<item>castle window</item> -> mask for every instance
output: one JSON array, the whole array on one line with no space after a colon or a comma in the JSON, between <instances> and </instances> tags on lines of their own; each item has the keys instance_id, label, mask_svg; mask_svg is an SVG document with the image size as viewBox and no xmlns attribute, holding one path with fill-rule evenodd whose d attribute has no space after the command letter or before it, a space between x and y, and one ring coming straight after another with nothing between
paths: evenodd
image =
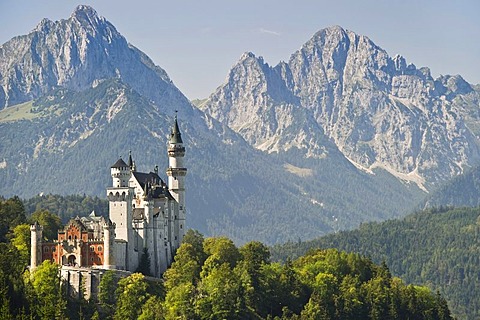
<instances>
[{"instance_id":1,"label":"castle window","mask_svg":"<svg viewBox=\"0 0 480 320\"><path fill-rule=\"evenodd\" d=\"M68 237L69 240L72 240L72 236L70 234Z\"/></svg>"},{"instance_id":2,"label":"castle window","mask_svg":"<svg viewBox=\"0 0 480 320\"><path fill-rule=\"evenodd\" d=\"M48 247L44 247L44 252L49 252L49 248Z\"/></svg>"},{"instance_id":3,"label":"castle window","mask_svg":"<svg viewBox=\"0 0 480 320\"><path fill-rule=\"evenodd\" d=\"M53 247L52 250L52 252L55 252L56 251L56 247Z\"/></svg>"},{"instance_id":4,"label":"castle window","mask_svg":"<svg viewBox=\"0 0 480 320\"><path fill-rule=\"evenodd\" d=\"M94 247L92 246L90 246L90 251L93 252L94 251Z\"/></svg>"},{"instance_id":5,"label":"castle window","mask_svg":"<svg viewBox=\"0 0 480 320\"><path fill-rule=\"evenodd\" d=\"M77 235L76 236L75 234L74 239L77 240Z\"/></svg>"},{"instance_id":6,"label":"castle window","mask_svg":"<svg viewBox=\"0 0 480 320\"><path fill-rule=\"evenodd\" d=\"M183 229L183 225L181 223L180 225L180 229Z\"/></svg>"},{"instance_id":7,"label":"castle window","mask_svg":"<svg viewBox=\"0 0 480 320\"><path fill-rule=\"evenodd\" d=\"M98 246L98 251L102 251L102 246Z\"/></svg>"}]
</instances>

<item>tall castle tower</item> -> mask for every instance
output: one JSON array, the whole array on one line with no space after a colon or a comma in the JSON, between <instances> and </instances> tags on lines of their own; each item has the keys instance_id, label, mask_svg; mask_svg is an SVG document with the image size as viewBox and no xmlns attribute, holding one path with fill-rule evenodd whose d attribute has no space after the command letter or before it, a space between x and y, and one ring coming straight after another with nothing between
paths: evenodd
<instances>
[{"instance_id":1,"label":"tall castle tower","mask_svg":"<svg viewBox=\"0 0 480 320\"><path fill-rule=\"evenodd\" d=\"M109 213L110 219L115 226L115 237L117 241L121 241L123 244L119 246L115 262L109 261L110 266L124 260L126 265L117 265L118 268L127 270L134 265L136 266L136 259L131 253L133 240L132 220L133 216L132 209L132 201L134 197L134 188L129 187L129 181L131 174L131 168L120 158L115 164L111 166L111 173L113 186L107 189L107 196L109 203Z\"/></svg>"},{"instance_id":2,"label":"tall castle tower","mask_svg":"<svg viewBox=\"0 0 480 320\"><path fill-rule=\"evenodd\" d=\"M171 194L177 202L179 207L178 213L178 217L172 217L172 220L178 221L174 232L178 232L178 244L182 242L185 231L186 208L185 207L185 177L187 173L187 170L184 166L183 159L185 155L185 148L181 137L176 114L175 116L174 125L172 129L168 143L168 147L169 165L166 173L168 177L168 187Z\"/></svg>"}]
</instances>

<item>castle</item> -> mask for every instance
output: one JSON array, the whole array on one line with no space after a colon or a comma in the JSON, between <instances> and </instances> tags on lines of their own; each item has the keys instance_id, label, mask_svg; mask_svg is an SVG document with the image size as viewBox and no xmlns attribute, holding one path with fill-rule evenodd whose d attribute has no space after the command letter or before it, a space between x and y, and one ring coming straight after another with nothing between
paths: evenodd
<instances>
[{"instance_id":1,"label":"castle","mask_svg":"<svg viewBox=\"0 0 480 320\"><path fill-rule=\"evenodd\" d=\"M42 240L42 227L37 224L31 225L31 269L36 268L43 260L50 260L62 266L62 274L70 283L73 274L77 275L77 283L87 276L94 277L99 274L91 271L111 269L134 272L148 265L145 261L149 260L149 273L152 277L159 277L172 262L174 253L181 243L184 236L186 215L185 200L185 178L187 171L183 164L185 152L176 116L168 143L168 150L169 163L166 172L168 179L167 185L158 174L158 167L152 172L146 173L138 172L130 152L127 164L121 158L111 166L112 187L107 188L107 197L109 204L109 218L97 216L93 213L86 217L77 217L69 221L63 230L59 231L57 240L47 242Z\"/></svg>"}]
</instances>

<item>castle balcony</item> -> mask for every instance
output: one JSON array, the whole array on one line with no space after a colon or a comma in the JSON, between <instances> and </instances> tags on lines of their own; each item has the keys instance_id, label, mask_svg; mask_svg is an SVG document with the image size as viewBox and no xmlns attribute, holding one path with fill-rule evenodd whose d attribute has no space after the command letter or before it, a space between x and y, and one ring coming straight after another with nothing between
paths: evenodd
<instances>
[{"instance_id":1,"label":"castle balcony","mask_svg":"<svg viewBox=\"0 0 480 320\"><path fill-rule=\"evenodd\" d=\"M174 145L176 146L171 146L167 148L168 156L171 157L183 157L185 154L185 147L181 146L183 147L178 146Z\"/></svg>"},{"instance_id":2,"label":"castle balcony","mask_svg":"<svg viewBox=\"0 0 480 320\"><path fill-rule=\"evenodd\" d=\"M167 175L170 176L185 176L187 173L187 169L185 168L176 168L168 167L166 171Z\"/></svg>"}]
</instances>

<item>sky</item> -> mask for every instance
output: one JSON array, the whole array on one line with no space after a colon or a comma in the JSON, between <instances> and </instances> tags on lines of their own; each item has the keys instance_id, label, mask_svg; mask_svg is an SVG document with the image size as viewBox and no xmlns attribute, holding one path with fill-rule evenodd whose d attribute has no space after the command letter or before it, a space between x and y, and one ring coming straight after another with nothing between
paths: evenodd
<instances>
[{"instance_id":1,"label":"sky","mask_svg":"<svg viewBox=\"0 0 480 320\"><path fill-rule=\"evenodd\" d=\"M156 64L165 69L175 84L189 99L206 98L225 81L228 72L244 52L252 52L272 66L286 60L318 31L329 26L336 25L368 37L392 56L399 54L418 67L426 66L430 68L433 76L461 74L471 84L480 84L480 0L327 0L244 0L240 1L224 0L169 0L104 0L79 2L63 0L0 0L0 45L15 36L29 33L44 17L53 20L67 19L79 4L90 5L102 16L112 23L129 42L147 54Z\"/></svg>"}]
</instances>

